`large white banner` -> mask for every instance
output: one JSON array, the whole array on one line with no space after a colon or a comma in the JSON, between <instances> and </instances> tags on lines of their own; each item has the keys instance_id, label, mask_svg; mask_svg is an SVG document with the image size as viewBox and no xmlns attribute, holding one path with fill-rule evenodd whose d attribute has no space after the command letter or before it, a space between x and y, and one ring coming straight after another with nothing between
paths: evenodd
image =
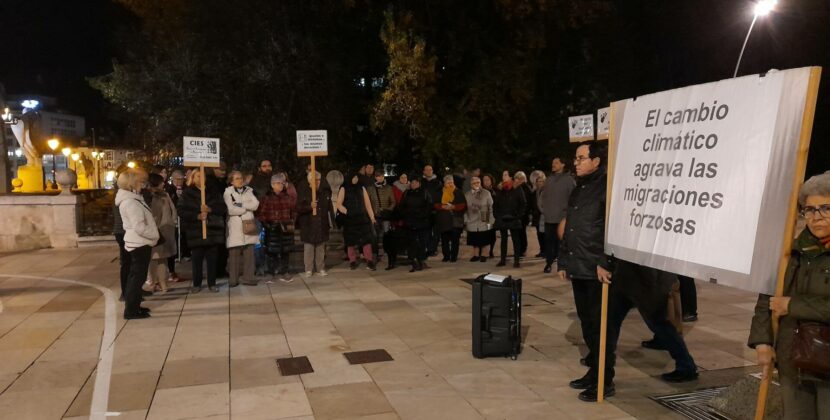
<instances>
[{"instance_id":1,"label":"large white banner","mask_svg":"<svg viewBox=\"0 0 830 420\"><path fill-rule=\"evenodd\" d=\"M773 293L779 260L810 71L810 67L743 77L667 91L615 103L615 117L622 115L617 138L610 209L605 251L623 259L672 272L761 293Z\"/></svg>"}]
</instances>

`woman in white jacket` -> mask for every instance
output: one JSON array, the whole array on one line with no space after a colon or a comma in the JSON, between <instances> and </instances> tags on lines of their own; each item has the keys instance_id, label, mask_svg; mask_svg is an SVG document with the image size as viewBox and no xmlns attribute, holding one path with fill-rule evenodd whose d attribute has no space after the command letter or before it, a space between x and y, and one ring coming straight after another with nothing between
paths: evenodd
<instances>
[{"instance_id":1,"label":"woman in white jacket","mask_svg":"<svg viewBox=\"0 0 830 420\"><path fill-rule=\"evenodd\" d=\"M244 185L244 178L240 171L232 171L230 176L231 185L224 191L224 200L228 210L227 235L226 243L229 250L229 262L228 271L230 276L229 287L236 287L239 283L240 268L243 273L243 285L256 285L257 281L254 277L255 264L254 257L254 246L259 243L259 234L260 230L256 224L254 212L259 206L259 202L255 196L252 188Z\"/></svg>"},{"instance_id":2,"label":"woman in white jacket","mask_svg":"<svg viewBox=\"0 0 830 420\"><path fill-rule=\"evenodd\" d=\"M125 232L124 239L124 246L130 257L130 270L126 284L126 290L122 291L125 303L124 318L129 320L149 317L149 309L140 307L141 297L141 287L147 277L152 251L152 247L156 245L159 239L159 232L151 211L141 195L141 191L148 179L147 173L141 170L135 169L123 172L117 179L119 190L115 199L115 203L121 215Z\"/></svg>"}]
</instances>

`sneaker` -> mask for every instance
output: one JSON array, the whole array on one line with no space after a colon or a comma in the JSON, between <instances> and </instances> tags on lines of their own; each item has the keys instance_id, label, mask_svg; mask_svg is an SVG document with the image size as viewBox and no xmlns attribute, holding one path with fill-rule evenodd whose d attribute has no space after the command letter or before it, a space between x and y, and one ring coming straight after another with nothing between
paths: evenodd
<instances>
[{"instance_id":1,"label":"sneaker","mask_svg":"<svg viewBox=\"0 0 830 420\"><path fill-rule=\"evenodd\" d=\"M673 383L679 383L693 381L698 379L699 375L697 371L686 371L674 370L674 371L667 373L661 375L661 379L666 382Z\"/></svg>"},{"instance_id":2,"label":"sneaker","mask_svg":"<svg viewBox=\"0 0 830 420\"><path fill-rule=\"evenodd\" d=\"M293 282L294 281L293 277L289 276L282 276L277 279L281 282L285 284L289 284Z\"/></svg>"},{"instance_id":3,"label":"sneaker","mask_svg":"<svg viewBox=\"0 0 830 420\"><path fill-rule=\"evenodd\" d=\"M202 286L194 286L190 289L190 293L194 294L197 293L201 292L202 288Z\"/></svg>"},{"instance_id":4,"label":"sneaker","mask_svg":"<svg viewBox=\"0 0 830 420\"><path fill-rule=\"evenodd\" d=\"M310 278L313 274L313 272L311 271L306 271L300 275L304 278Z\"/></svg>"},{"instance_id":5,"label":"sneaker","mask_svg":"<svg viewBox=\"0 0 830 420\"><path fill-rule=\"evenodd\" d=\"M327 270L320 270L318 274L323 277L328 276L329 272L328 274Z\"/></svg>"},{"instance_id":6,"label":"sneaker","mask_svg":"<svg viewBox=\"0 0 830 420\"><path fill-rule=\"evenodd\" d=\"M367 265L367 270L374 271L376 271L376 264L373 262L368 262Z\"/></svg>"},{"instance_id":7,"label":"sneaker","mask_svg":"<svg viewBox=\"0 0 830 420\"><path fill-rule=\"evenodd\" d=\"M219 288L215 286L209 286L208 289L211 293L217 293L219 292Z\"/></svg>"},{"instance_id":8,"label":"sneaker","mask_svg":"<svg viewBox=\"0 0 830 420\"><path fill-rule=\"evenodd\" d=\"M596 402L597 398L598 390L596 384L590 388L583 390L578 396L579 400L587 402ZM615 388L613 383L605 385L603 394L605 398L611 397L615 395Z\"/></svg>"},{"instance_id":9,"label":"sneaker","mask_svg":"<svg viewBox=\"0 0 830 420\"><path fill-rule=\"evenodd\" d=\"M682 317L682 321L685 322L694 322L698 321L698 315L696 314L684 314Z\"/></svg>"}]
</instances>

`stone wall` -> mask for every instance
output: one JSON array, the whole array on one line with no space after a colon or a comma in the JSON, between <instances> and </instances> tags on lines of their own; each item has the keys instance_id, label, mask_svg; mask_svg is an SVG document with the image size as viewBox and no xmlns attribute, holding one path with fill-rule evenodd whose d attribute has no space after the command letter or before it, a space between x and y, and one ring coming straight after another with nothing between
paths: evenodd
<instances>
[{"instance_id":1,"label":"stone wall","mask_svg":"<svg viewBox=\"0 0 830 420\"><path fill-rule=\"evenodd\" d=\"M14 194L0 196L0 252L17 251L47 248L70 248L78 246L77 222L78 202L78 197L70 194L58 195L35 195Z\"/></svg>"}]
</instances>

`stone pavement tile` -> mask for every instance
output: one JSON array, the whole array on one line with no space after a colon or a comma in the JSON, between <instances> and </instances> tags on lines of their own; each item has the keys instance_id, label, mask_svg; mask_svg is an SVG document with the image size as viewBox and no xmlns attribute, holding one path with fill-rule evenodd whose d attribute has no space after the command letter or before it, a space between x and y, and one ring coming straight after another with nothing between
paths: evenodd
<instances>
[{"instance_id":1,"label":"stone pavement tile","mask_svg":"<svg viewBox=\"0 0 830 420\"><path fill-rule=\"evenodd\" d=\"M216 357L214 358L207 358L176 360L169 361L165 364L158 384L157 389L161 389L229 382L229 369L227 357Z\"/></svg>"},{"instance_id":2,"label":"stone pavement tile","mask_svg":"<svg viewBox=\"0 0 830 420\"><path fill-rule=\"evenodd\" d=\"M101 336L88 335L90 336L70 337L62 336L57 340L39 357L38 361L45 362L66 361L86 362L90 361L97 363L101 341Z\"/></svg>"},{"instance_id":3,"label":"stone pavement tile","mask_svg":"<svg viewBox=\"0 0 830 420\"><path fill-rule=\"evenodd\" d=\"M230 322L230 333L232 337L239 337L253 335L284 334L280 321L275 312L260 314L243 313L245 314L232 314Z\"/></svg>"},{"instance_id":4,"label":"stone pavement tile","mask_svg":"<svg viewBox=\"0 0 830 420\"><path fill-rule=\"evenodd\" d=\"M348 384L317 388L308 390L308 398L314 413L315 418L319 420L334 419L363 416L390 412L394 411L384 395L376 385L371 383Z\"/></svg>"},{"instance_id":5,"label":"stone pavement tile","mask_svg":"<svg viewBox=\"0 0 830 420\"><path fill-rule=\"evenodd\" d=\"M146 372L151 371L160 373L169 349L169 343L156 343L156 346L148 346L136 347L125 345L117 341L114 352L113 361L113 373Z\"/></svg>"},{"instance_id":6,"label":"stone pavement tile","mask_svg":"<svg viewBox=\"0 0 830 420\"><path fill-rule=\"evenodd\" d=\"M153 398L158 378L158 372L129 372L131 373L115 374L111 375L107 410L112 411L131 411L148 409ZM66 413L69 417L89 415L94 385L95 377L94 373L77 395Z\"/></svg>"},{"instance_id":7,"label":"stone pavement tile","mask_svg":"<svg viewBox=\"0 0 830 420\"><path fill-rule=\"evenodd\" d=\"M182 333L177 333L174 339L167 360L178 360L196 358L225 357L229 357L229 335L223 334L199 333L188 334Z\"/></svg>"},{"instance_id":8,"label":"stone pavement tile","mask_svg":"<svg viewBox=\"0 0 830 420\"><path fill-rule=\"evenodd\" d=\"M229 418L230 407L229 396L229 383L223 383L165 389L157 391L153 399L147 419L171 420L186 419Z\"/></svg>"},{"instance_id":9,"label":"stone pavement tile","mask_svg":"<svg viewBox=\"0 0 830 420\"><path fill-rule=\"evenodd\" d=\"M231 390L238 390L249 388L300 382L300 376L281 376L276 360L277 358L290 357L287 355L282 355L276 358L234 359L231 360L230 370Z\"/></svg>"},{"instance_id":10,"label":"stone pavement tile","mask_svg":"<svg viewBox=\"0 0 830 420\"><path fill-rule=\"evenodd\" d=\"M312 415L312 409L302 383L285 383L287 384L272 385L231 390L230 398L231 402L231 411L233 419L255 420L260 419L281 419Z\"/></svg>"},{"instance_id":11,"label":"stone pavement tile","mask_svg":"<svg viewBox=\"0 0 830 420\"><path fill-rule=\"evenodd\" d=\"M80 389L95 367L97 360L89 362L77 362L57 361L43 362L38 360L33 364L24 372L20 376L8 390L8 392L27 391L33 391L38 390L45 392L53 388L66 388L73 387Z\"/></svg>"},{"instance_id":12,"label":"stone pavement tile","mask_svg":"<svg viewBox=\"0 0 830 420\"><path fill-rule=\"evenodd\" d=\"M13 350L27 348L34 348L45 349L55 341L61 334L65 328L28 328L24 326L25 322L1 338L0 339L0 351L7 350Z\"/></svg>"},{"instance_id":13,"label":"stone pavement tile","mask_svg":"<svg viewBox=\"0 0 830 420\"><path fill-rule=\"evenodd\" d=\"M117 412L119 413L117 417L118 420L145 420L148 410L144 410L125 411ZM90 416L86 415L81 416L65 417L61 420L88 420Z\"/></svg>"},{"instance_id":14,"label":"stone pavement tile","mask_svg":"<svg viewBox=\"0 0 830 420\"><path fill-rule=\"evenodd\" d=\"M0 350L0 360L3 360L0 364L0 375L9 374L18 374L23 372L41 355L45 348L30 347L28 348L23 348L7 350Z\"/></svg>"},{"instance_id":15,"label":"stone pavement tile","mask_svg":"<svg viewBox=\"0 0 830 420\"><path fill-rule=\"evenodd\" d=\"M164 327L148 328L137 325L146 320L141 320L137 322L128 322L120 331L115 341L117 348L124 347L143 347L158 346L163 344L169 346L175 333L175 326L169 327Z\"/></svg>"},{"instance_id":16,"label":"stone pavement tile","mask_svg":"<svg viewBox=\"0 0 830 420\"><path fill-rule=\"evenodd\" d=\"M0 411L3 419L58 419L62 417L78 391L77 387L69 387L67 388L55 388L48 390L48 393L41 390L33 390L17 392L6 391L0 397Z\"/></svg>"},{"instance_id":17,"label":"stone pavement tile","mask_svg":"<svg viewBox=\"0 0 830 420\"><path fill-rule=\"evenodd\" d=\"M276 358L278 356L291 353L285 335L281 334L275 334L271 335L250 335L238 337L232 337L230 341L230 353L231 359L267 358L268 357Z\"/></svg>"},{"instance_id":18,"label":"stone pavement tile","mask_svg":"<svg viewBox=\"0 0 830 420\"><path fill-rule=\"evenodd\" d=\"M43 312L39 311L31 315L21 326L21 327L25 326L27 328L58 328L65 329L73 323L84 311L79 310L74 311L61 311Z\"/></svg>"},{"instance_id":19,"label":"stone pavement tile","mask_svg":"<svg viewBox=\"0 0 830 420\"><path fill-rule=\"evenodd\" d=\"M454 387L460 394L466 397L486 396L517 399L532 400L542 400L539 396L525 386L503 371L498 369L491 368L489 369L483 369L476 373L472 373L444 376L448 383Z\"/></svg>"},{"instance_id":20,"label":"stone pavement tile","mask_svg":"<svg viewBox=\"0 0 830 420\"><path fill-rule=\"evenodd\" d=\"M466 400L459 396L435 396L413 395L405 391L386 392L387 399L402 420L439 419L449 419L458 420L479 419L483 418L478 411L473 408Z\"/></svg>"},{"instance_id":21,"label":"stone pavement tile","mask_svg":"<svg viewBox=\"0 0 830 420\"><path fill-rule=\"evenodd\" d=\"M581 420L585 419L598 420L618 419L628 417L628 414L613 404L613 397L603 404L589 403L578 400L577 396L580 391L572 389L567 386L549 390L549 393L541 395L549 404L557 409L565 415L558 419L568 419Z\"/></svg>"},{"instance_id":22,"label":"stone pavement tile","mask_svg":"<svg viewBox=\"0 0 830 420\"><path fill-rule=\"evenodd\" d=\"M391 362L365 365L365 368L377 385L386 393L399 391L406 392L412 395L439 396L458 395L453 387L449 385L443 377L433 370L414 353L410 352L395 355L395 360Z\"/></svg>"},{"instance_id":23,"label":"stone pavement tile","mask_svg":"<svg viewBox=\"0 0 830 420\"><path fill-rule=\"evenodd\" d=\"M472 398L468 397L467 401L487 419L535 420L554 419L564 418L564 414L550 404L544 401L531 400L509 399L500 398L494 396L487 398L483 397L477 398Z\"/></svg>"},{"instance_id":24,"label":"stone pavement tile","mask_svg":"<svg viewBox=\"0 0 830 420\"><path fill-rule=\"evenodd\" d=\"M301 354L307 356L314 370L314 373L304 374L301 375L301 380L307 389L365 382L372 382L371 378L364 368L364 365L350 365L347 360L342 354L342 351L322 351L318 352ZM298 352L293 355L297 356Z\"/></svg>"}]
</instances>

